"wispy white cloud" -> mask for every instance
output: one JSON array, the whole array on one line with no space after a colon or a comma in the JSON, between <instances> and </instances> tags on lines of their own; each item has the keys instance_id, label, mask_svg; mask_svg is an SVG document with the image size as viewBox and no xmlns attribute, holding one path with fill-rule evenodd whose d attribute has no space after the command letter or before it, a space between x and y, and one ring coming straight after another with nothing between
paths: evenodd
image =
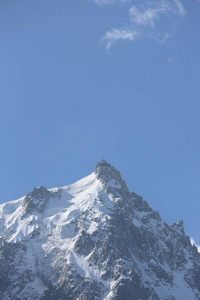
<instances>
[{"instance_id":1,"label":"wispy white cloud","mask_svg":"<svg viewBox=\"0 0 200 300\"><path fill-rule=\"evenodd\" d=\"M114 42L121 40L129 40L133 41L140 37L154 39L162 43L168 38L172 35L174 22L171 21L176 18L185 16L186 12L181 0L152 0L148 1L144 0L92 0L99 5L105 5L127 2L129 5L127 13L128 13L128 20L126 21L126 25L122 24L120 28L116 28L107 31L101 40L106 42L106 49L109 49ZM127 29L119 29L121 28L125 28Z\"/></svg>"},{"instance_id":2,"label":"wispy white cloud","mask_svg":"<svg viewBox=\"0 0 200 300\"><path fill-rule=\"evenodd\" d=\"M148 9L142 12L140 12L136 6L132 6L129 11L130 17L132 22L139 25L147 25L154 26L154 19L157 18L158 15L156 10L150 9Z\"/></svg>"},{"instance_id":3,"label":"wispy white cloud","mask_svg":"<svg viewBox=\"0 0 200 300\"><path fill-rule=\"evenodd\" d=\"M102 41L106 40L105 41L107 42L106 49L108 50L115 41L122 40L128 40L132 41L136 38L137 34L135 31L128 30L124 29L113 29L110 31L106 32L106 33L101 40Z\"/></svg>"},{"instance_id":4,"label":"wispy white cloud","mask_svg":"<svg viewBox=\"0 0 200 300\"><path fill-rule=\"evenodd\" d=\"M172 13L175 14L183 16L185 15L185 11L182 4L179 0L174 0L176 1L169 1L149 2L148 4L144 5L137 6L133 6L129 9L129 13L132 24L133 23L140 26L149 26L153 27L155 26L155 22L159 19L164 15L166 16Z\"/></svg>"},{"instance_id":5,"label":"wispy white cloud","mask_svg":"<svg viewBox=\"0 0 200 300\"><path fill-rule=\"evenodd\" d=\"M95 3L101 6L111 4L115 2L115 0L93 0Z\"/></svg>"},{"instance_id":6,"label":"wispy white cloud","mask_svg":"<svg viewBox=\"0 0 200 300\"><path fill-rule=\"evenodd\" d=\"M175 4L177 8L177 13L181 15L181 16L185 16L186 14L186 12L183 5L179 0L175 0Z\"/></svg>"},{"instance_id":7,"label":"wispy white cloud","mask_svg":"<svg viewBox=\"0 0 200 300\"><path fill-rule=\"evenodd\" d=\"M129 0L94 0L92 1L101 6L112 4L116 2L121 2L122 3L131 1Z\"/></svg>"}]
</instances>

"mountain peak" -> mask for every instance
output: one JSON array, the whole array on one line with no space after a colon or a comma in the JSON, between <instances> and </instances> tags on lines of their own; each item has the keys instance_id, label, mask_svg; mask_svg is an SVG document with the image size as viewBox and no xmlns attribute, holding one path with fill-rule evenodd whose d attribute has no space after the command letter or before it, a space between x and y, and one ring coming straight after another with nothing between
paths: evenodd
<instances>
[{"instance_id":1,"label":"mountain peak","mask_svg":"<svg viewBox=\"0 0 200 300\"><path fill-rule=\"evenodd\" d=\"M33 189L27 196L0 206L0 266L0 298L8 300L17 299L27 299L50 300L60 299L99 300L148 300L167 300L200 300L200 254L195 246L191 244L189 237L185 235L182 221L170 226L163 222L158 212L152 210L143 198L134 193L130 193L118 170L102 159L95 167L95 172L68 186L48 190L43 186Z\"/></svg>"},{"instance_id":2,"label":"mountain peak","mask_svg":"<svg viewBox=\"0 0 200 300\"><path fill-rule=\"evenodd\" d=\"M123 180L119 171L114 168L116 167L114 167L105 160L103 159L95 165L95 172L97 179L99 179L102 183L108 193L116 194L116 192L121 195L121 196L126 198L129 194L129 191L124 180Z\"/></svg>"},{"instance_id":3,"label":"mountain peak","mask_svg":"<svg viewBox=\"0 0 200 300\"><path fill-rule=\"evenodd\" d=\"M107 162L107 161L102 158L102 160L97 163L95 167L95 172L96 172L98 168L106 169L111 167L113 168L115 168L111 166L111 164Z\"/></svg>"}]
</instances>

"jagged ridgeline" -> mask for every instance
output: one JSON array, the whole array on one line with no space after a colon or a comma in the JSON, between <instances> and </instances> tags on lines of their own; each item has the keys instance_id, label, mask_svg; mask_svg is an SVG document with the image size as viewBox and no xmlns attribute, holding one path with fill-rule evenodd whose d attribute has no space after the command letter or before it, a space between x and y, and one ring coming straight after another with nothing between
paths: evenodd
<instances>
[{"instance_id":1,"label":"jagged ridgeline","mask_svg":"<svg viewBox=\"0 0 200 300\"><path fill-rule=\"evenodd\" d=\"M189 237L185 235L182 221L171 226L162 221L158 212L153 211L142 197L134 193L130 193L120 174L113 166L103 160L95 166L95 172L75 183L59 188L47 189L43 187L33 189L28 195L18 200L5 203L0 206L0 299L5 300L39 299L44 300L156 300L200 300L200 254L195 246L191 245Z\"/></svg>"}]
</instances>

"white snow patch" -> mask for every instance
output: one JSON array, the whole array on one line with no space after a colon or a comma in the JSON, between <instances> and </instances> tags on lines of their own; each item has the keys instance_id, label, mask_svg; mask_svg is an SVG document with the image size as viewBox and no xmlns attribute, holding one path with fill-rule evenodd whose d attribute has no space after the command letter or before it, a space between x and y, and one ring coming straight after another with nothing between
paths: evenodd
<instances>
[{"instance_id":1,"label":"white snow patch","mask_svg":"<svg viewBox=\"0 0 200 300\"><path fill-rule=\"evenodd\" d=\"M135 226L140 227L142 226L142 223L137 219L135 217L132 221L132 222Z\"/></svg>"},{"instance_id":2,"label":"white snow patch","mask_svg":"<svg viewBox=\"0 0 200 300\"><path fill-rule=\"evenodd\" d=\"M141 211L136 211L135 209L135 212L139 219L141 219L149 214L149 212Z\"/></svg>"},{"instance_id":3,"label":"white snow patch","mask_svg":"<svg viewBox=\"0 0 200 300\"><path fill-rule=\"evenodd\" d=\"M199 253L200 253L200 246L196 244L194 239L191 237L190 236L190 241L192 246L195 245L196 246Z\"/></svg>"},{"instance_id":4,"label":"white snow patch","mask_svg":"<svg viewBox=\"0 0 200 300\"><path fill-rule=\"evenodd\" d=\"M112 179L110 180L109 180L107 184L109 184L107 185L113 188L121 189L121 186L116 180Z\"/></svg>"},{"instance_id":5,"label":"white snow patch","mask_svg":"<svg viewBox=\"0 0 200 300\"><path fill-rule=\"evenodd\" d=\"M99 270L94 268L94 265L93 267L89 266L88 261L87 263L87 258L83 256L79 256L77 255L72 251L71 251L68 256L68 262L74 266L78 274L79 273L82 277L87 278L91 278L96 281L102 281L101 279L100 272Z\"/></svg>"}]
</instances>

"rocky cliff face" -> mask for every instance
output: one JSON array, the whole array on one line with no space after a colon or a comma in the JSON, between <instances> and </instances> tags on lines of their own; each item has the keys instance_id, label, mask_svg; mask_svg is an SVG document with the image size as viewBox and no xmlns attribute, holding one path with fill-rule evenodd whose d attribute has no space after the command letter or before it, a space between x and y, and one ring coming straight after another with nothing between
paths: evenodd
<instances>
[{"instance_id":1,"label":"rocky cliff face","mask_svg":"<svg viewBox=\"0 0 200 300\"><path fill-rule=\"evenodd\" d=\"M0 206L0 299L7 300L19 299L68 300L112 300L165 300L191 300L200 299L200 254L195 246L191 246L190 239L185 234L182 221L171 226L162 221L158 212L153 211L142 197L130 192L118 171L104 160L96 165L94 173L71 185L48 190L44 187L36 188L26 196L16 201L11 201Z\"/></svg>"}]
</instances>

